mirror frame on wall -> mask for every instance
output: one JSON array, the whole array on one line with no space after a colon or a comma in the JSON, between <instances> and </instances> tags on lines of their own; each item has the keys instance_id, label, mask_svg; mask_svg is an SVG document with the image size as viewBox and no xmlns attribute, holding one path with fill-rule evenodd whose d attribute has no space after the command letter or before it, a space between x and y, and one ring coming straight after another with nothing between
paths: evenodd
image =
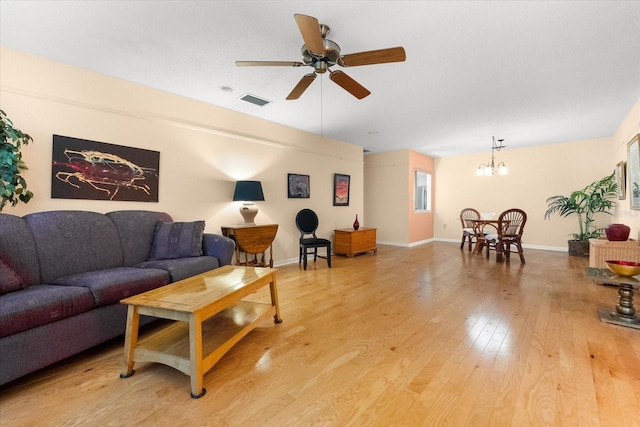
<instances>
[{"instance_id":1,"label":"mirror frame on wall","mask_svg":"<svg viewBox=\"0 0 640 427\"><path fill-rule=\"evenodd\" d=\"M414 171L414 192L413 196L414 204L413 202L414 212L431 212L432 206L432 193L431 189L432 183L432 176L430 172L422 170L416 169Z\"/></svg>"}]
</instances>

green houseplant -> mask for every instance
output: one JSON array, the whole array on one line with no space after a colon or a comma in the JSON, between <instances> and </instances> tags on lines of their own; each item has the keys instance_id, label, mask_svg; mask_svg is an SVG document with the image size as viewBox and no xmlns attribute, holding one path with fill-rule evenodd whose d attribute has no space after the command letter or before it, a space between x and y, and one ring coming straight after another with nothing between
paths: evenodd
<instances>
[{"instance_id":1,"label":"green houseplant","mask_svg":"<svg viewBox=\"0 0 640 427\"><path fill-rule=\"evenodd\" d=\"M562 217L566 217L575 214L579 225L578 233L572 233L573 240L568 241L570 255L588 257L589 251L589 239L601 237L603 228L595 228L593 223L595 214L600 213L611 214L611 210L615 205L615 199L617 195L617 185L614 173L588 185L583 189L574 191L568 196L557 195L550 197L546 200L548 208L545 214L545 219L550 219L551 215L556 213Z\"/></svg>"},{"instance_id":2,"label":"green houseplant","mask_svg":"<svg viewBox=\"0 0 640 427\"><path fill-rule=\"evenodd\" d=\"M20 201L27 203L33 197L33 193L27 190L27 184L25 180L21 175L22 171L28 169L22 158L21 147L33 141L32 137L18 129L14 128L12 121L8 118L4 111L0 110L0 212L9 202L13 207Z\"/></svg>"}]
</instances>

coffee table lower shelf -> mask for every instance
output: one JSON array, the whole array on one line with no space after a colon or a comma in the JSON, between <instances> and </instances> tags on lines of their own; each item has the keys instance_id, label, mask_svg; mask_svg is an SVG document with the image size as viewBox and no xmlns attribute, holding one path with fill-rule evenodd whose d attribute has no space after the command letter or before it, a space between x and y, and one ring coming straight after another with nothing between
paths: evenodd
<instances>
[{"instance_id":1,"label":"coffee table lower shelf","mask_svg":"<svg viewBox=\"0 0 640 427\"><path fill-rule=\"evenodd\" d=\"M202 350L201 367L195 371L196 375L202 376L211 369L216 362L239 341L263 321L275 315L275 307L269 304L241 301L237 305L224 310L212 317L202 322ZM176 321L139 341L134 351L134 359L136 363L143 362L149 362L165 364L187 375L191 375L193 370L190 345L189 328L188 322Z\"/></svg>"}]
</instances>

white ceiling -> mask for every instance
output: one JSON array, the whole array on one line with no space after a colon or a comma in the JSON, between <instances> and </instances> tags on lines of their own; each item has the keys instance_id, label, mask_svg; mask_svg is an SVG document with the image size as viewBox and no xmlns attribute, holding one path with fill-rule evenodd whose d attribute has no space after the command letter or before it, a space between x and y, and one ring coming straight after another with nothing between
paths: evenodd
<instances>
[{"instance_id":1,"label":"white ceiling","mask_svg":"<svg viewBox=\"0 0 640 427\"><path fill-rule=\"evenodd\" d=\"M20 1L0 0L0 43L9 47L170 92L354 144L375 152L409 148L437 157L490 151L492 135L503 139L510 148L611 136L640 96L640 1L311 1ZM310 67L235 67L234 60L272 60L299 61L303 41L293 16L297 13L311 15L332 28L328 38L339 44L343 54L399 46L406 48L406 62L345 68L341 69L373 93L360 101L328 79L328 74L321 75L296 102L284 99ZM273 101L263 108L238 99L247 93ZM222 85L234 88L234 92L221 91Z\"/></svg>"}]
</instances>

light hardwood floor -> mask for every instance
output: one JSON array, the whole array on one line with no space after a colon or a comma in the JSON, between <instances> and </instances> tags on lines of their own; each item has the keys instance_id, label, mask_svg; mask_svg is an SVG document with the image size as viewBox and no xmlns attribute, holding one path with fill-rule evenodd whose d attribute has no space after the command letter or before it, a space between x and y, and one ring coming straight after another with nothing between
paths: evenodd
<instances>
[{"instance_id":1,"label":"light hardwood floor","mask_svg":"<svg viewBox=\"0 0 640 427\"><path fill-rule=\"evenodd\" d=\"M351 258L335 257L331 270L322 259L304 271L296 264L278 268L278 286L283 324L266 323L246 336L205 375L206 396L191 400L189 378L171 368L155 364L140 364L131 378L119 379L123 357L122 338L113 341L0 388L0 426L112 425L195 426L438 426L551 426L640 426L640 331L599 322L597 306L615 306L617 288L596 285L584 277L588 261L556 252L525 250L527 264L521 265L517 257L509 263L497 264L493 253L491 259L461 251L455 243L436 242L413 248L380 246L377 256L370 253Z\"/></svg>"}]
</instances>

